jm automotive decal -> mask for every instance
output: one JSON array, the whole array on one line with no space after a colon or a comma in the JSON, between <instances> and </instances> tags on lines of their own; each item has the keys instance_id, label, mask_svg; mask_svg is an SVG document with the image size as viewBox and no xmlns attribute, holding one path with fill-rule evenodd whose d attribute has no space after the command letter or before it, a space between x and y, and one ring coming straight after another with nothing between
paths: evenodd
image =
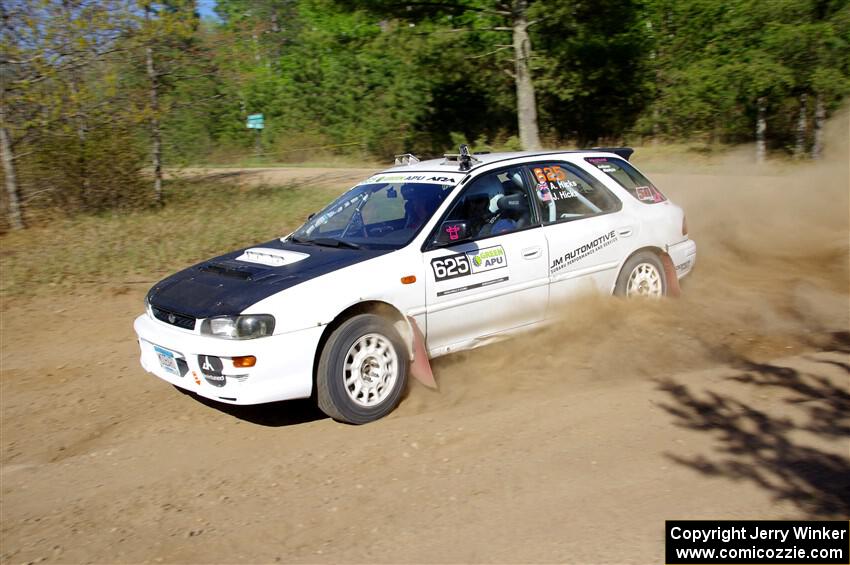
<instances>
[{"instance_id":1,"label":"jm automotive decal","mask_svg":"<svg viewBox=\"0 0 850 565\"><path fill-rule=\"evenodd\" d=\"M481 249L432 259L431 264L437 282L501 268L507 267L507 259L504 248L500 245Z\"/></svg>"},{"instance_id":2,"label":"jm automotive decal","mask_svg":"<svg viewBox=\"0 0 850 565\"><path fill-rule=\"evenodd\" d=\"M616 242L618 237L613 230L553 260L549 271L554 274L566 267L591 255L597 251L606 247Z\"/></svg>"}]
</instances>

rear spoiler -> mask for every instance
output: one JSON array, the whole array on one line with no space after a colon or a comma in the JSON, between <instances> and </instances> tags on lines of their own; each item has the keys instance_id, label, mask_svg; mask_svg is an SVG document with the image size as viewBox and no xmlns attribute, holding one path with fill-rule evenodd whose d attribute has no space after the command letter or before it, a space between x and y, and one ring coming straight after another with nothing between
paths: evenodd
<instances>
[{"instance_id":1,"label":"rear spoiler","mask_svg":"<svg viewBox=\"0 0 850 565\"><path fill-rule=\"evenodd\" d=\"M617 155L622 158L628 161L630 157L634 152L634 149L630 147L595 147L591 149L595 151L612 153Z\"/></svg>"}]
</instances>

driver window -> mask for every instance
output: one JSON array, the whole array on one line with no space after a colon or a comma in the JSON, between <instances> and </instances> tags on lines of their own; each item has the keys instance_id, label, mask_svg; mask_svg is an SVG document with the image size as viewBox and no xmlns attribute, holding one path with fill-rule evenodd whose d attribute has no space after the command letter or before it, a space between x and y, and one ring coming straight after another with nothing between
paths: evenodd
<instances>
[{"instance_id":1,"label":"driver window","mask_svg":"<svg viewBox=\"0 0 850 565\"><path fill-rule=\"evenodd\" d=\"M470 239L476 239L513 232L527 227L533 223L532 213L521 167L515 167L483 175L474 180L455 204L444 221L467 222Z\"/></svg>"}]
</instances>

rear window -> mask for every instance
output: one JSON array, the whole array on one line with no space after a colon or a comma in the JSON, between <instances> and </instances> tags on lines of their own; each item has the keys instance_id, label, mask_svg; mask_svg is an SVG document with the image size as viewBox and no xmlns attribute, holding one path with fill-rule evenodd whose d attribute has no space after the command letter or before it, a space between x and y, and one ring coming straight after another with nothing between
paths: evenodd
<instances>
[{"instance_id":1,"label":"rear window","mask_svg":"<svg viewBox=\"0 0 850 565\"><path fill-rule=\"evenodd\" d=\"M587 172L572 164L563 162L543 162L526 165L536 181L536 194L542 213L544 224L575 220L617 211L622 207L620 200Z\"/></svg>"},{"instance_id":2,"label":"rear window","mask_svg":"<svg viewBox=\"0 0 850 565\"><path fill-rule=\"evenodd\" d=\"M603 157L592 157L585 160L615 180L635 198L644 203L651 204L665 201L666 197L644 176L626 161L617 158Z\"/></svg>"}]
</instances>

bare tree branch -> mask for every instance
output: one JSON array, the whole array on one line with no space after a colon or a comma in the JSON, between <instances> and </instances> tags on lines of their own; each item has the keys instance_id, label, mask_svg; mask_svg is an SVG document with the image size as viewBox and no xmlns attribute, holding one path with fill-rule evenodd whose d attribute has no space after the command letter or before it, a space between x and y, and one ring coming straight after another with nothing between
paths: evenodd
<instances>
[{"instance_id":1,"label":"bare tree branch","mask_svg":"<svg viewBox=\"0 0 850 565\"><path fill-rule=\"evenodd\" d=\"M470 57L470 59L477 59L486 57L507 49L512 49L513 46L501 46L496 49L489 52L483 54Z\"/></svg>"}]
</instances>

